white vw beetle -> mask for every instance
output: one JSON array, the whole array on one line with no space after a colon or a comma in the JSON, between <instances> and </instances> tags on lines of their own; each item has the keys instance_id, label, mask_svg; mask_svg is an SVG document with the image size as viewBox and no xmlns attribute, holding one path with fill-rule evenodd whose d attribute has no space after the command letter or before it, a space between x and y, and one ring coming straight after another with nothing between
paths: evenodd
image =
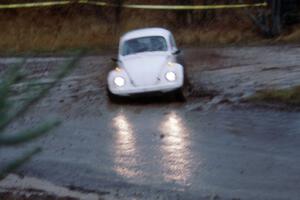
<instances>
[{"instance_id":1,"label":"white vw beetle","mask_svg":"<svg viewBox=\"0 0 300 200\"><path fill-rule=\"evenodd\" d=\"M184 98L182 91L184 84L184 67L179 62L179 58L180 50L177 49L174 38L170 31L162 28L147 28L145 29L139 29L127 33L121 37L119 47L118 59L112 59L117 62L117 67L113 70L109 72L108 79L108 94L110 98L114 98L117 96L130 96L138 94L151 93L161 93L174 92L180 98Z\"/></svg>"}]
</instances>

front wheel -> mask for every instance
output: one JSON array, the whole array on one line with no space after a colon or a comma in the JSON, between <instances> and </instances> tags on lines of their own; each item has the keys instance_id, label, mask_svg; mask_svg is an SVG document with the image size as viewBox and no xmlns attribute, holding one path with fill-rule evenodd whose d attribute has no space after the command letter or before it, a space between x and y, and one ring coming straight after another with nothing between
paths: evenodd
<instances>
[{"instance_id":1,"label":"front wheel","mask_svg":"<svg viewBox=\"0 0 300 200\"><path fill-rule=\"evenodd\" d=\"M175 97L177 101L183 102L187 101L187 92L185 87L182 87L178 89L175 91Z\"/></svg>"},{"instance_id":2,"label":"front wheel","mask_svg":"<svg viewBox=\"0 0 300 200\"><path fill-rule=\"evenodd\" d=\"M107 86L106 91L107 95L110 102L116 103L120 102L120 97L112 93L111 92L108 88Z\"/></svg>"}]
</instances>

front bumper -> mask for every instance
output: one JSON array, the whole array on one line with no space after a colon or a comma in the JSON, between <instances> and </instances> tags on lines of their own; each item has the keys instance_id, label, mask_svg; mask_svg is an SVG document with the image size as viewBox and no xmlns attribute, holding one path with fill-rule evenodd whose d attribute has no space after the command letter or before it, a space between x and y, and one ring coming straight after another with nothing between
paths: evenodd
<instances>
[{"instance_id":1,"label":"front bumper","mask_svg":"<svg viewBox=\"0 0 300 200\"><path fill-rule=\"evenodd\" d=\"M121 88L115 88L117 87L111 88L111 87L109 88L111 92L112 93L116 95L123 96L129 96L141 94L152 93L157 93L155 92L161 93L165 93L173 91L182 87L183 86L183 82L175 81L177 82L171 82L158 84L154 85L146 86L133 86Z\"/></svg>"}]
</instances>

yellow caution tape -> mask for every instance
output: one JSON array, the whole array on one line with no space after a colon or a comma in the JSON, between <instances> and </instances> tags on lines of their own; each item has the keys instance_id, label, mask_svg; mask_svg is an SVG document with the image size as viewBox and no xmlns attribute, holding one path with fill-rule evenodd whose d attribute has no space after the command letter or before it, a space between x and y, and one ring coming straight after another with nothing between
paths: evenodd
<instances>
[{"instance_id":1,"label":"yellow caution tape","mask_svg":"<svg viewBox=\"0 0 300 200\"><path fill-rule=\"evenodd\" d=\"M267 5L266 1L265 3L249 4L244 4L218 5L136 5L124 4L123 6L124 8L143 9L162 10L200 10L219 9L231 9L238 8L257 7L266 7Z\"/></svg>"},{"instance_id":2,"label":"yellow caution tape","mask_svg":"<svg viewBox=\"0 0 300 200\"><path fill-rule=\"evenodd\" d=\"M81 0L82 1L78 3L80 3L93 5L100 6L116 7L118 7L118 5L105 2L95 1ZM82 2L85 1L85 3Z\"/></svg>"},{"instance_id":3,"label":"yellow caution tape","mask_svg":"<svg viewBox=\"0 0 300 200\"><path fill-rule=\"evenodd\" d=\"M220 9L230 9L239 8L260 7L265 7L269 5L265 2L261 3L249 4L244 4L212 5L150 5L128 4L122 4L121 7L126 8L135 9L168 10L199 10ZM0 9L9 9L22 8L43 7L47 7L60 5L75 4L77 3L82 4L88 4L98 6L114 7L118 7L120 5L105 2L95 1L82 0L76 1L69 1L65 0L65 1L40 2L29 3L7 4L2 4L0 5Z\"/></svg>"},{"instance_id":4,"label":"yellow caution tape","mask_svg":"<svg viewBox=\"0 0 300 200\"><path fill-rule=\"evenodd\" d=\"M41 7L46 7L58 5L64 5L72 3L69 1L54 1L52 2L42 2L26 3L10 4L2 4L0 5L0 9L7 9L24 8Z\"/></svg>"}]
</instances>

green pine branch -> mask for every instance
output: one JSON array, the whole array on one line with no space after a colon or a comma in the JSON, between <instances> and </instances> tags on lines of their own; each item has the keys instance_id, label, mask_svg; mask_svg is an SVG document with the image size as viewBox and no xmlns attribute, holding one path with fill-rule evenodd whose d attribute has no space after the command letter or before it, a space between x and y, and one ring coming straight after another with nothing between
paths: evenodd
<instances>
[{"instance_id":1,"label":"green pine branch","mask_svg":"<svg viewBox=\"0 0 300 200\"><path fill-rule=\"evenodd\" d=\"M13 66L9 66L9 70L3 78L0 77L0 148L10 146L14 146L25 143L29 142L44 135L48 133L56 127L60 125L60 120L54 120L43 123L34 128L19 131L15 133L4 133L7 127L12 123L18 118L23 115L34 105L40 100L47 95L54 86L68 74L69 74L79 61L82 55L82 52L78 52L74 58L62 64L61 69L54 77L54 81L50 83L45 87L42 87L38 90L30 84L32 82L27 82L25 90L20 91L25 94L27 100L17 109L12 106L13 102L9 100L11 89L22 77L21 68L26 63L26 59L23 59L23 61ZM10 163L2 169L0 169L0 180L26 162L34 155L41 151L41 148L36 148L31 151L24 154L24 155Z\"/></svg>"}]
</instances>

